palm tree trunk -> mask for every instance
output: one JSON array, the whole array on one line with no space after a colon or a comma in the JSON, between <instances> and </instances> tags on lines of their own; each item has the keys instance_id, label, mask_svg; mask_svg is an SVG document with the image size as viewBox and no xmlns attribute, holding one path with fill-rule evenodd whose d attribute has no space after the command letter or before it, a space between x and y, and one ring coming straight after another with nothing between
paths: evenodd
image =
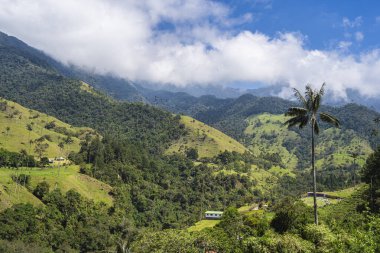
<instances>
[{"instance_id":1,"label":"palm tree trunk","mask_svg":"<svg viewBox=\"0 0 380 253\"><path fill-rule=\"evenodd\" d=\"M354 183L354 188L356 185L356 158L354 158L354 171L353 169L354 173L353 177Z\"/></svg>"},{"instance_id":2,"label":"palm tree trunk","mask_svg":"<svg viewBox=\"0 0 380 253\"><path fill-rule=\"evenodd\" d=\"M314 209L314 216L315 224L318 225L318 221L317 204L317 200L316 195L317 191L316 180L315 160L315 151L314 134L314 121L312 124L312 161L313 179L313 191Z\"/></svg>"}]
</instances>

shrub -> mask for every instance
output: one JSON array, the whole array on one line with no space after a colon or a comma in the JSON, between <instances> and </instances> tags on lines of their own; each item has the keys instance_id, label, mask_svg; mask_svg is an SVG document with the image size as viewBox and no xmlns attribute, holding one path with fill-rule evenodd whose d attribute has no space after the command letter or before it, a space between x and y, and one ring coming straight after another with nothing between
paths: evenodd
<instances>
[{"instance_id":1,"label":"shrub","mask_svg":"<svg viewBox=\"0 0 380 253\"><path fill-rule=\"evenodd\" d=\"M56 125L55 121L52 121L46 124L45 125L44 127L49 130L49 129L53 129L57 126Z\"/></svg>"},{"instance_id":2,"label":"shrub","mask_svg":"<svg viewBox=\"0 0 380 253\"><path fill-rule=\"evenodd\" d=\"M314 222L313 221L312 209L305 204L299 200L295 201L291 198L286 198L275 207L275 216L270 225L275 229L276 232L280 233L284 233L288 231L300 231L306 224Z\"/></svg>"},{"instance_id":3,"label":"shrub","mask_svg":"<svg viewBox=\"0 0 380 253\"><path fill-rule=\"evenodd\" d=\"M42 199L48 192L49 194L49 190L50 186L46 181L41 181L43 182L38 183L36 187L33 192L33 193L37 198Z\"/></svg>"},{"instance_id":4,"label":"shrub","mask_svg":"<svg viewBox=\"0 0 380 253\"><path fill-rule=\"evenodd\" d=\"M23 174L19 174L21 175L16 176L18 175L12 175L11 177L13 181L21 185L23 185L27 187L29 187L30 183L30 180L31 176L29 175Z\"/></svg>"}]
</instances>

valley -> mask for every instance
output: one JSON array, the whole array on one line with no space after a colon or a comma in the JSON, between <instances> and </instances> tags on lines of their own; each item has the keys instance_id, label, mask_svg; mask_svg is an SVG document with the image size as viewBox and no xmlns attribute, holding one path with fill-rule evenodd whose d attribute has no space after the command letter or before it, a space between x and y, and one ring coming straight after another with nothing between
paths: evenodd
<instances>
[{"instance_id":1,"label":"valley","mask_svg":"<svg viewBox=\"0 0 380 253\"><path fill-rule=\"evenodd\" d=\"M355 104L348 104L338 107L321 105L320 109L339 118L338 128L324 123L311 135L310 123L299 122L288 127L296 102L274 97L259 97L248 94L235 98L218 98L209 95L196 97L181 92L153 91L138 85L110 75L102 75L64 65L13 37L0 33L0 252L25 252L26 247L32 252L273 252L368 252L377 252L380 244L378 173L380 136L374 134L379 127L375 119L380 115L369 108ZM314 200L310 193L313 185L312 144L315 144L316 187L319 191L335 198L317 198L320 223L315 225ZM223 212L222 218L215 220L205 219L205 211ZM295 112L305 112L298 108Z\"/></svg>"}]
</instances>

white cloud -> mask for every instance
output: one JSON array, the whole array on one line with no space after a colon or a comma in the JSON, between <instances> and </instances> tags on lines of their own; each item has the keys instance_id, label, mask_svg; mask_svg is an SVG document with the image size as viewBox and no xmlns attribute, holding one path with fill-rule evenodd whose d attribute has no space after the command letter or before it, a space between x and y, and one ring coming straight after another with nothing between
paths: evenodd
<instances>
[{"instance_id":1,"label":"white cloud","mask_svg":"<svg viewBox=\"0 0 380 253\"><path fill-rule=\"evenodd\" d=\"M349 18L345 17L343 18L342 22L342 26L345 28L356 28L361 26L363 21L361 16L356 17L355 19L351 20Z\"/></svg>"},{"instance_id":2,"label":"white cloud","mask_svg":"<svg viewBox=\"0 0 380 253\"><path fill-rule=\"evenodd\" d=\"M380 51L376 50L357 56L342 54L342 48L348 48L350 43L341 42L336 50L325 51L305 49L304 38L298 34L288 33L279 34L274 38L261 33L246 31L237 32L230 28L234 19L229 18L229 9L224 5L212 1L200 0L170 0L164 1L116 0L112 1L100 0L67 0L63 1L47 0L0 0L0 30L16 36L34 46L41 49L65 63L71 63L93 69L101 73L112 73L133 80L142 80L159 83L170 83L180 86L199 84L218 84L222 85L234 82L258 82L270 85L285 84L294 87L302 88L308 83L319 85L324 82L328 82L328 88L338 97L345 97L345 90L349 88L359 90L362 94L371 96L380 95ZM157 29L157 25L163 27L163 22L170 23L175 29ZM357 18L353 21L347 21L349 26L358 26L362 18Z\"/></svg>"},{"instance_id":3,"label":"white cloud","mask_svg":"<svg viewBox=\"0 0 380 253\"><path fill-rule=\"evenodd\" d=\"M348 41L340 41L338 44L338 48L344 51L347 51L352 44L352 42Z\"/></svg>"},{"instance_id":4,"label":"white cloud","mask_svg":"<svg viewBox=\"0 0 380 253\"><path fill-rule=\"evenodd\" d=\"M363 41L364 37L364 34L361 32L356 32L355 34L355 38L357 42L359 42Z\"/></svg>"}]
</instances>

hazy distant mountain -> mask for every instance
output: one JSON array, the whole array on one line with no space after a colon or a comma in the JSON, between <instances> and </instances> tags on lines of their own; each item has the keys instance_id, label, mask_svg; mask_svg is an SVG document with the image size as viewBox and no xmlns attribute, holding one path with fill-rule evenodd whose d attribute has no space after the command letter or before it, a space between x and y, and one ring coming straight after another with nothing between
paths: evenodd
<instances>
[{"instance_id":1,"label":"hazy distant mountain","mask_svg":"<svg viewBox=\"0 0 380 253\"><path fill-rule=\"evenodd\" d=\"M138 84L140 86L153 91L161 91L163 90L173 92L183 92L193 96L198 97L205 95L213 95L219 98L236 98L246 93L246 91L240 89L228 87L219 86L215 85L191 85L182 87L168 84L159 84L142 82Z\"/></svg>"}]
</instances>

